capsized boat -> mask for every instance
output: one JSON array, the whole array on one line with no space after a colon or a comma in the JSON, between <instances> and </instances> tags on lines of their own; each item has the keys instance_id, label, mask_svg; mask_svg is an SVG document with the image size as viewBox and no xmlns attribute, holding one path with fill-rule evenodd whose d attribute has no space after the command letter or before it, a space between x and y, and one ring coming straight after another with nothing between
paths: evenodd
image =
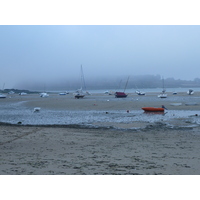
<instances>
[{"instance_id":1,"label":"capsized boat","mask_svg":"<svg viewBox=\"0 0 200 200\"><path fill-rule=\"evenodd\" d=\"M163 107L143 107L142 109L146 112L164 112L165 108L166 109L164 105L161 106Z\"/></svg>"}]
</instances>

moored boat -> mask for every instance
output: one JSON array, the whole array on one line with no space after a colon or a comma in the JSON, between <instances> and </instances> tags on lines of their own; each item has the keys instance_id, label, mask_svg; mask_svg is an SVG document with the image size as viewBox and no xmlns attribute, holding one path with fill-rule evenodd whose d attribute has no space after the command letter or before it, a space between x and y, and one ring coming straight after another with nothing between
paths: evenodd
<instances>
[{"instance_id":1,"label":"moored boat","mask_svg":"<svg viewBox=\"0 0 200 200\"><path fill-rule=\"evenodd\" d=\"M143 107L142 109L146 112L164 112L165 109L167 109L163 106L161 107Z\"/></svg>"},{"instance_id":2,"label":"moored boat","mask_svg":"<svg viewBox=\"0 0 200 200\"><path fill-rule=\"evenodd\" d=\"M167 94L165 93L166 91L164 85L164 77L163 80L163 88L162 93L157 96L160 98L167 98Z\"/></svg>"},{"instance_id":3,"label":"moored boat","mask_svg":"<svg viewBox=\"0 0 200 200\"><path fill-rule=\"evenodd\" d=\"M86 91L86 87L84 77L82 65L81 66L81 88L79 89L73 94L76 99L83 98L85 98L83 97L87 94L88 95L92 95L87 91ZM83 89L82 87L83 85L86 92L84 92L83 93Z\"/></svg>"},{"instance_id":4,"label":"moored boat","mask_svg":"<svg viewBox=\"0 0 200 200\"><path fill-rule=\"evenodd\" d=\"M2 94L0 94L0 98L6 98L6 95Z\"/></svg>"},{"instance_id":5,"label":"moored boat","mask_svg":"<svg viewBox=\"0 0 200 200\"><path fill-rule=\"evenodd\" d=\"M118 98L126 98L127 96L127 94L123 92L115 92L115 97Z\"/></svg>"},{"instance_id":6,"label":"moored boat","mask_svg":"<svg viewBox=\"0 0 200 200\"><path fill-rule=\"evenodd\" d=\"M58 94L60 95L66 95L66 92L62 92L60 93Z\"/></svg>"},{"instance_id":7,"label":"moored boat","mask_svg":"<svg viewBox=\"0 0 200 200\"><path fill-rule=\"evenodd\" d=\"M145 92L142 92L138 90L134 91L139 95L145 95Z\"/></svg>"},{"instance_id":8,"label":"moored boat","mask_svg":"<svg viewBox=\"0 0 200 200\"><path fill-rule=\"evenodd\" d=\"M48 97L49 95L45 92L44 92L40 94L40 97Z\"/></svg>"},{"instance_id":9,"label":"moored boat","mask_svg":"<svg viewBox=\"0 0 200 200\"><path fill-rule=\"evenodd\" d=\"M167 98L167 94L163 92L164 93L159 94L158 97L161 98Z\"/></svg>"},{"instance_id":10,"label":"moored boat","mask_svg":"<svg viewBox=\"0 0 200 200\"><path fill-rule=\"evenodd\" d=\"M127 80L124 90L124 92L115 92L115 97L118 98L126 98L128 96L125 92L129 79L129 78L128 76Z\"/></svg>"},{"instance_id":11,"label":"moored boat","mask_svg":"<svg viewBox=\"0 0 200 200\"><path fill-rule=\"evenodd\" d=\"M74 93L74 97L77 99L82 98L84 98L85 95L82 93Z\"/></svg>"},{"instance_id":12,"label":"moored boat","mask_svg":"<svg viewBox=\"0 0 200 200\"><path fill-rule=\"evenodd\" d=\"M190 95L194 94L194 91L191 89L190 88L187 92L188 95Z\"/></svg>"}]
</instances>

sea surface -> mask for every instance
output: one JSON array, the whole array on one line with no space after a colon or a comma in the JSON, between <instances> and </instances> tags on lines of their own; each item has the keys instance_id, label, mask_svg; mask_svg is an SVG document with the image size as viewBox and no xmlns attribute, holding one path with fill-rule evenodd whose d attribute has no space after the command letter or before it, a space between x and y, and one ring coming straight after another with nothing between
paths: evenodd
<instances>
[{"instance_id":1,"label":"sea surface","mask_svg":"<svg viewBox=\"0 0 200 200\"><path fill-rule=\"evenodd\" d=\"M133 93L137 90L147 93L149 92L150 93L155 93L153 92L157 93L162 91L164 89L162 88L136 88L138 89L134 88L129 88L131 89L126 89L125 92L128 93ZM193 89L194 93L196 92L200 92L200 88L199 87L195 88L184 88L178 87L180 88L165 88L166 90L166 92L171 93L175 92L180 93L178 92L183 92L188 93L186 92L190 89ZM104 89L93 90L89 90L87 91L93 94L96 93L103 93L107 91L109 92L116 91L124 91L124 89L120 89L112 88L114 89L102 90ZM55 93L65 92L66 91L49 91ZM69 90L70 93L73 93L74 91Z\"/></svg>"},{"instance_id":2,"label":"sea surface","mask_svg":"<svg viewBox=\"0 0 200 200\"><path fill-rule=\"evenodd\" d=\"M98 126L102 128L104 126L109 128L108 121L110 125L111 124L123 124L128 125L134 122L146 122L150 123L163 122L172 122L176 120L183 120L187 121L187 126L200 125L200 111L192 110L166 110L164 114L162 113L146 113L141 110L132 110L128 113L127 111L123 110L112 110L108 112L105 110L76 111L74 110L58 110L42 109L38 112L34 112L32 108L27 107L24 101L15 103L1 103L0 116L0 122L15 124L32 125L74 125L88 127L93 127L98 128Z\"/></svg>"}]
</instances>

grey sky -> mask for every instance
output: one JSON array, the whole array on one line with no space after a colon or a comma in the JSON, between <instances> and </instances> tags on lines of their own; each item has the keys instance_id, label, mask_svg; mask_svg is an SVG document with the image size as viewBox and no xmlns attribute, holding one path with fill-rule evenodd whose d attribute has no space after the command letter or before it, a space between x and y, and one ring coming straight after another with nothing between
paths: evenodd
<instances>
[{"instance_id":1,"label":"grey sky","mask_svg":"<svg viewBox=\"0 0 200 200\"><path fill-rule=\"evenodd\" d=\"M90 77L106 76L133 75L144 75L148 74L165 76L165 78L172 77L176 79L192 80L195 78L200 78L199 70L200 64L200 26L176 26L156 25L158 26L144 25L114 26L86 25L42 26L10 26L0 26L0 53L1 57L0 62L0 89L4 83L6 88L14 87L23 82L44 82L47 84L52 81L61 80L80 79L80 66L83 65L84 74L86 79L90 79Z\"/></svg>"}]
</instances>

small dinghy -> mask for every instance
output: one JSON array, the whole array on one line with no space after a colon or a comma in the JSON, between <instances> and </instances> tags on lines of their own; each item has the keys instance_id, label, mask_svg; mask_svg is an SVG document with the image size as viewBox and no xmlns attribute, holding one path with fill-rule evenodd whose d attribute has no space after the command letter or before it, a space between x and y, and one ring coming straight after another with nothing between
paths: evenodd
<instances>
[{"instance_id":1,"label":"small dinghy","mask_svg":"<svg viewBox=\"0 0 200 200\"><path fill-rule=\"evenodd\" d=\"M157 107L143 107L142 109L146 112L164 112L165 108L166 109L164 105L161 105L163 106L159 108Z\"/></svg>"},{"instance_id":2,"label":"small dinghy","mask_svg":"<svg viewBox=\"0 0 200 200\"><path fill-rule=\"evenodd\" d=\"M143 107L142 109L146 112L164 112L164 108L148 107Z\"/></svg>"}]
</instances>

